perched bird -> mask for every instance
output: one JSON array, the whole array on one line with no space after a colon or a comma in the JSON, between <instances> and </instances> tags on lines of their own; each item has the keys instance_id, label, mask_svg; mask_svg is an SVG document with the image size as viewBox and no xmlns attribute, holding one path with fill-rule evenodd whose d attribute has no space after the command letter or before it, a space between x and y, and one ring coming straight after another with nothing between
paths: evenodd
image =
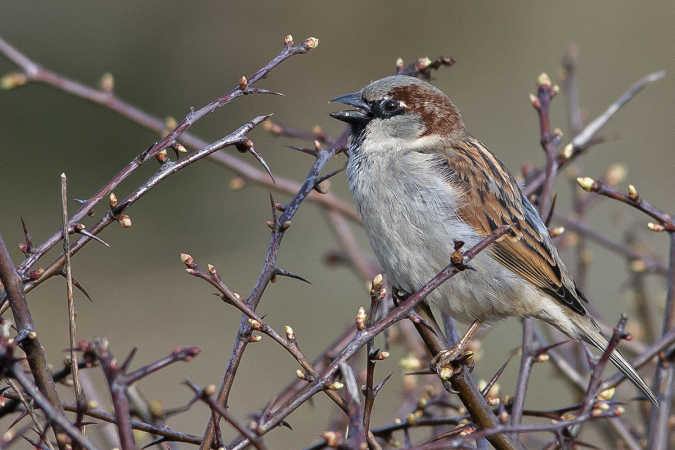
<instances>
[{"instance_id":1,"label":"perched bird","mask_svg":"<svg viewBox=\"0 0 675 450\"><path fill-rule=\"evenodd\" d=\"M360 91L332 99L357 109L331 113L332 117L352 125L347 174L354 201L359 211L373 250L394 287L409 293L415 292L447 265L454 248L454 241L463 241L466 249L475 245L502 225L510 225L510 231L475 257L471 263L474 270L463 271L428 295L426 301L460 321L472 324L463 342L479 327L509 316L538 318L554 326L570 337L585 341L602 351L608 344L586 306L587 300L578 289L560 257L540 216L503 164L476 138L467 133L462 117L450 98L432 84L413 77L397 75L374 81ZM611 361L655 404L656 398L647 385L616 349L610 356Z\"/></svg>"}]
</instances>

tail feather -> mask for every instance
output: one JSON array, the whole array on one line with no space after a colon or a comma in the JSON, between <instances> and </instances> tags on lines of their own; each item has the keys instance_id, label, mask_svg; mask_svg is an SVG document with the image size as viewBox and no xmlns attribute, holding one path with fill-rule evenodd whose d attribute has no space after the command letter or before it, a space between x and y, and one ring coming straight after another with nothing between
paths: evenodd
<instances>
[{"instance_id":1,"label":"tail feather","mask_svg":"<svg viewBox=\"0 0 675 450\"><path fill-rule=\"evenodd\" d=\"M658 405L658 399L643 379L638 374L635 370L619 351L615 349L609 356L610 360L654 405ZM605 351L609 342L599 331L595 325L589 323L587 326L580 326L582 333L582 337L589 343L601 351Z\"/></svg>"}]
</instances>

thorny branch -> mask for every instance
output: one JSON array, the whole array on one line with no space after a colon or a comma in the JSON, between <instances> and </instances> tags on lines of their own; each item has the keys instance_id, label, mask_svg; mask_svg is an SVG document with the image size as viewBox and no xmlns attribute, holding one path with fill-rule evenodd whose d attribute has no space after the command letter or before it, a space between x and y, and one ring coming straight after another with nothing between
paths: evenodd
<instances>
[{"instance_id":1,"label":"thorny branch","mask_svg":"<svg viewBox=\"0 0 675 450\"><path fill-rule=\"evenodd\" d=\"M18 332L13 339L26 353L33 377L31 381L11 354L12 342L2 342L0 368L20 385L47 419L36 446L40 447L51 424L58 444L94 448L87 438L63 415L63 410L76 412L79 426L84 415L117 424L122 449L136 448L132 429L144 430L160 437L150 444L177 442L195 444L205 449L223 445L218 425L220 417L232 425L240 435L229 448L265 447L261 437L284 422L289 415L319 392L324 392L347 417L348 431L326 431L321 442L313 447L368 448L376 450L393 443L393 433L403 431L408 448L484 447L486 438L495 448L518 448L511 436L544 431L556 436L550 445L564 447L585 444L577 440L575 430L594 419L606 419L630 448L636 448L636 430L619 421L624 406L612 401L613 388L623 380L621 373L602 381L601 374L610 352L623 334L624 319L618 325L607 349L590 372L590 383L556 348L559 344L548 345L541 331L526 320L523 339L523 357L514 399L498 398L492 390L508 361L479 389L461 364L440 379L449 392L418 403L412 419L375 429L371 424L376 395L390 376L375 384L375 366L389 354L375 347L375 337L410 318L433 356L445 346L429 324L412 310L430 291L470 265L469 260L507 230L501 229L454 261L420 290L392 308L376 263L360 249L349 224L361 222L352 206L325 191L321 182L341 172L321 173L326 162L345 148L348 131L333 139L317 126L308 131L264 121L266 130L277 136L313 142L311 148L292 146L316 159L302 184L273 175L247 134L269 116L259 116L211 145L186 132L195 122L238 97L249 94L276 94L251 86L292 55L306 53L319 43L311 37L296 46L289 34L280 53L249 78L242 77L232 90L199 109L192 108L182 121L169 125L117 97L112 76L103 77L101 89L90 88L43 68L0 38L0 51L23 71L2 78L3 87L13 87L30 82L40 82L106 107L164 136L135 158L68 217L64 191L64 226L41 244L35 246L23 220L25 243L20 246L26 257L16 269L0 237L0 272L3 284L0 296L12 309ZM82 287L72 276L69 259L92 239L108 245L96 235L115 220L125 227L132 226L126 210L164 179L205 157L250 180L276 191L295 195L285 206L270 197L272 209L271 234L262 269L247 299L230 290L212 265L203 272L189 255L181 255L189 273L215 286L223 300L243 313L231 355L217 397L215 385L202 388L187 381L196 397L184 407L163 412L161 419L188 411L198 400L205 402L213 412L203 438L132 419L127 395L130 384L178 360L188 360L197 354L197 348L178 349L162 359L134 371L128 370L135 348L121 365L112 355L105 340L82 341L76 346L72 286ZM337 239L344 260L362 280L371 280L371 308L360 310L354 324L311 362L302 351L292 326L285 326L285 338L255 311L269 283L277 276L305 279L276 265L280 244L302 202L307 199L320 205ZM650 255L612 241L574 217L556 216L565 226L629 259L633 271L663 273L669 282L662 337L650 345L642 343L634 346L640 352L632 363L638 368L657 360L655 383L663 407L652 409L646 436L649 448L667 449L673 385L674 295L675 226L672 217L641 198L632 184L624 194L609 183L582 177L578 182L584 189L623 202L649 215L655 221L647 226L654 232L668 231L671 239L669 268ZM75 404L60 402L53 385L71 374L69 368L50 374L24 295L53 275L67 276L72 352L83 351L83 360L73 357L73 381L77 384L77 367L90 367L98 360L108 382L115 413L109 413L79 399ZM545 75L540 76L532 103L539 116L541 143L546 155L545 168L527 173L526 195L535 195L542 218L551 218L554 200L553 187L558 170L578 158L602 138L596 135L618 110L642 89L665 75L658 71L639 80L611 106L583 129L576 89L567 84L570 129L576 136L558 153L562 133L550 128L549 105L558 90ZM271 337L299 363L298 378L269 402L248 427L239 423L226 407L239 366L249 343L260 341L258 332ZM581 404L544 411L524 410L525 393L532 364L550 359L573 385L586 393ZM115 188L145 162L153 157L162 163L158 171L120 202L114 193ZM396 63L396 72L430 79L432 70L456 63L451 57L421 58L407 66L400 58ZM80 222L106 196L111 209L88 231ZM63 238L65 251L43 271L30 269ZM257 159L265 170L260 170L234 156L216 151L231 145ZM4 392L9 401L0 411L0 415L29 408L18 401L22 393ZM416 427L432 426L432 438L414 447L409 430ZM349 364L364 346L366 363L363 381ZM551 424L519 423L524 416L553 419ZM4 435L0 444L3 449L18 436ZM455 392L463 403L461 410L449 400ZM169 148L176 152L175 162L168 157ZM196 150L184 158L185 146ZM585 199L582 205L586 213L591 201ZM444 416L450 409L458 413L453 417ZM71 244L70 235L81 235ZM345 396L338 394L346 384ZM574 76L565 82L576 83Z\"/></svg>"}]
</instances>

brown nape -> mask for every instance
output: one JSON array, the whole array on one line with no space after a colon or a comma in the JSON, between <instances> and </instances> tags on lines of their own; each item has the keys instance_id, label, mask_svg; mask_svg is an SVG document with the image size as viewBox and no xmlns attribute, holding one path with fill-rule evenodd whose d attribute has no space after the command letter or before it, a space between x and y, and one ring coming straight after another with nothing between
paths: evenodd
<instances>
[{"instance_id":1,"label":"brown nape","mask_svg":"<svg viewBox=\"0 0 675 450\"><path fill-rule=\"evenodd\" d=\"M394 87L390 92L393 98L403 102L408 106L409 111L420 116L425 125L425 131L421 136L425 136L434 134L442 136L447 136L463 134L464 130L464 125L460 113L452 102L446 95L439 91L431 90L422 86L414 84Z\"/></svg>"}]
</instances>

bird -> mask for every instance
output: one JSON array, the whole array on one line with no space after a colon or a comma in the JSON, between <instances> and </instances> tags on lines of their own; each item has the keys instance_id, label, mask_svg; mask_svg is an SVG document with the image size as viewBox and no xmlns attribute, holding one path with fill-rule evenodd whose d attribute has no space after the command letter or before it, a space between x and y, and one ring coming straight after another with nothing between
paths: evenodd
<instances>
[{"instance_id":1,"label":"bird","mask_svg":"<svg viewBox=\"0 0 675 450\"><path fill-rule=\"evenodd\" d=\"M446 266L457 241L470 248L504 225L509 230L472 260L472 270L463 271L430 293L425 300L427 309L431 304L461 322L471 324L460 344L465 346L477 330L507 317L535 317L555 327L571 338L586 342L602 352L608 345L589 309L588 301L576 285L553 243L546 225L533 205L523 193L518 182L482 142L467 132L462 116L450 97L429 82L407 75L394 75L374 81L359 91L330 100L354 108L330 113L332 117L349 124L351 131L348 147L349 158L346 171L349 186L373 251L394 289L414 293ZM619 351L614 349L609 360L654 404L658 400L648 386ZM445 357L456 357L464 348L446 350Z\"/></svg>"}]
</instances>

